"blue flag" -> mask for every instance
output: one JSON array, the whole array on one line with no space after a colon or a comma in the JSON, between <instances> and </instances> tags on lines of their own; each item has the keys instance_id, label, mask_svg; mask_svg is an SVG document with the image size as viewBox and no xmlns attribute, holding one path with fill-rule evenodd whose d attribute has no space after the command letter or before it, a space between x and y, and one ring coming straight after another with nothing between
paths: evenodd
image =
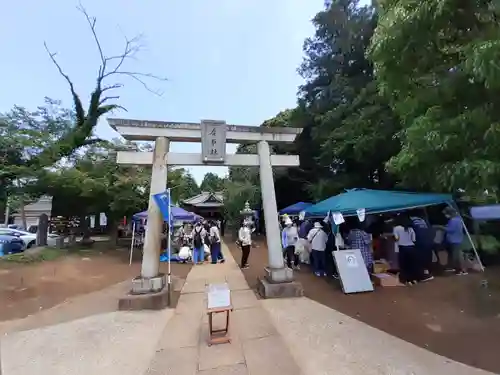
<instances>
[{"instance_id":1,"label":"blue flag","mask_svg":"<svg viewBox=\"0 0 500 375\"><path fill-rule=\"evenodd\" d=\"M158 206L163 217L165 222L169 223L169 226L171 226L172 222L170 206L170 194L169 190L166 190L165 192L153 195L153 197L157 205Z\"/></svg>"}]
</instances>

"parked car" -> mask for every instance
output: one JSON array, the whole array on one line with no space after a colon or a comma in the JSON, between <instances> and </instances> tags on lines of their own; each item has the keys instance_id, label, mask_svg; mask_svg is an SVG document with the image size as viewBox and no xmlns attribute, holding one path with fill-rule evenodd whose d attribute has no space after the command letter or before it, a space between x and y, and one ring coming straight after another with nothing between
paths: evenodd
<instances>
[{"instance_id":1,"label":"parked car","mask_svg":"<svg viewBox=\"0 0 500 375\"><path fill-rule=\"evenodd\" d=\"M36 245L36 234L24 231L14 229L4 228L0 228L0 235L16 236L21 239L24 243L26 248L30 248ZM48 234L47 239L47 245L54 247L56 246L56 239L60 236L53 234Z\"/></svg>"},{"instance_id":2,"label":"parked car","mask_svg":"<svg viewBox=\"0 0 500 375\"><path fill-rule=\"evenodd\" d=\"M16 236L12 236L0 234L0 256L7 254L12 254L22 252L25 250L25 245L22 239Z\"/></svg>"}]
</instances>

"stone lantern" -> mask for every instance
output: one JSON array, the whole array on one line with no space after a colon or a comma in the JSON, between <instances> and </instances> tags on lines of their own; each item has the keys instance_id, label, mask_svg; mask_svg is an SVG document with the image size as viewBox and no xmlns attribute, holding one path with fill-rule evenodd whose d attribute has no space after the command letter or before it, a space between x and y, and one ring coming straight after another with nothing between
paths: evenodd
<instances>
[{"instance_id":1,"label":"stone lantern","mask_svg":"<svg viewBox=\"0 0 500 375\"><path fill-rule=\"evenodd\" d=\"M254 214L254 210L251 209L248 201L246 201L243 210L239 211L242 216L245 223L249 223L252 230L252 233L255 229Z\"/></svg>"}]
</instances>

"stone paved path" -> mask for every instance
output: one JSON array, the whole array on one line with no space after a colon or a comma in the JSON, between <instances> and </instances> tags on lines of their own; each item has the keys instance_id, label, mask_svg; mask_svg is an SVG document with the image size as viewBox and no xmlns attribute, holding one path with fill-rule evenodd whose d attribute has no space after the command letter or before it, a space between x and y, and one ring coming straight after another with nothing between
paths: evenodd
<instances>
[{"instance_id":1,"label":"stone paved path","mask_svg":"<svg viewBox=\"0 0 500 375\"><path fill-rule=\"evenodd\" d=\"M147 375L193 375L198 374L211 375L298 375L302 373L292 357L285 343L275 328L268 314L263 308L261 302L249 288L240 270L227 248L223 246L226 263L214 265L206 264L193 267L186 280L174 315L167 324L158 344ZM208 330L208 320L206 314L206 284L227 282L230 286L232 302L234 309L231 318L230 334L232 339L232 343L207 346ZM219 319L215 319L214 324L223 324L221 313Z\"/></svg>"},{"instance_id":2,"label":"stone paved path","mask_svg":"<svg viewBox=\"0 0 500 375\"><path fill-rule=\"evenodd\" d=\"M134 375L143 374L149 363L156 344L166 323L173 315L173 311L168 309L160 312L114 312L92 316L70 322L8 334L3 336L0 342L1 366L0 374L5 375L89 375L93 374L112 375Z\"/></svg>"}]
</instances>

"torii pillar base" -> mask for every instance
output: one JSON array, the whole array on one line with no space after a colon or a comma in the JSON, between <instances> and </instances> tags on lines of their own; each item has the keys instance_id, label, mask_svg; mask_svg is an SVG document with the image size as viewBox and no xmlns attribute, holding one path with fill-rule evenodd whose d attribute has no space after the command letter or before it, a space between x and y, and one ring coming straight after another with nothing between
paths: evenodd
<instances>
[{"instance_id":1,"label":"torii pillar base","mask_svg":"<svg viewBox=\"0 0 500 375\"><path fill-rule=\"evenodd\" d=\"M267 299L272 298L285 298L302 297L304 293L302 285L300 282L294 281L293 276L293 271L286 267L278 269L272 269L268 267L266 269L266 276L263 278L259 278L257 288L259 293L262 297Z\"/></svg>"},{"instance_id":2,"label":"torii pillar base","mask_svg":"<svg viewBox=\"0 0 500 375\"><path fill-rule=\"evenodd\" d=\"M138 277L132 280L132 288L128 294L119 299L118 308L120 310L136 311L137 310L160 310L170 306L170 294L169 285L167 285L165 275L161 274L156 277L147 279Z\"/></svg>"}]
</instances>

